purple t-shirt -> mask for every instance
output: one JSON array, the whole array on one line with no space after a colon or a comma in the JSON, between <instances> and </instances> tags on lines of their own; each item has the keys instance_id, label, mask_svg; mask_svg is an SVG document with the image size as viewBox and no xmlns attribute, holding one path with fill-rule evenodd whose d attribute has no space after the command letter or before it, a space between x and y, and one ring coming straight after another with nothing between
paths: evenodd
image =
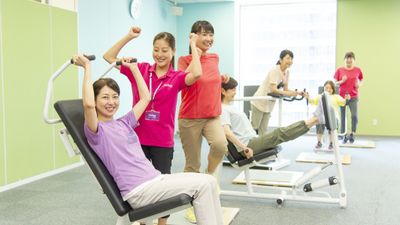
<instances>
[{"instance_id":1,"label":"purple t-shirt","mask_svg":"<svg viewBox=\"0 0 400 225\"><path fill-rule=\"evenodd\" d=\"M98 133L92 133L88 128L85 122L84 127L84 131L89 144L102 161L114 179L119 189L122 197L123 196L144 182L151 180L160 175L159 171L155 169L148 159L145 156L143 152L137 135L132 129L139 125L132 110L120 119L100 122L98 124Z\"/></svg>"}]
</instances>

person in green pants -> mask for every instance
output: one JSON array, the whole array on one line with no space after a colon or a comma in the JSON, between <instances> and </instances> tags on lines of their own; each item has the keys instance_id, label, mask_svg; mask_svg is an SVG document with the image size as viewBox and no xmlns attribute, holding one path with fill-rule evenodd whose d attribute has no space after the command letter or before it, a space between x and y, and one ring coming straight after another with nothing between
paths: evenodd
<instances>
[{"instance_id":1,"label":"person in green pants","mask_svg":"<svg viewBox=\"0 0 400 225\"><path fill-rule=\"evenodd\" d=\"M267 149L272 148L281 143L296 139L297 138L308 132L311 127L318 124L324 124L324 117L322 103L319 104L313 116L306 120L300 121L286 127L280 127L269 133L263 135L257 136L256 132L253 130L252 126L245 113L244 113L229 103L234 100L236 92L237 82L232 76L226 84L222 82L221 87L222 109L221 120L224 132L227 139L234 144L240 154L245 157L249 158Z\"/></svg>"}]
</instances>

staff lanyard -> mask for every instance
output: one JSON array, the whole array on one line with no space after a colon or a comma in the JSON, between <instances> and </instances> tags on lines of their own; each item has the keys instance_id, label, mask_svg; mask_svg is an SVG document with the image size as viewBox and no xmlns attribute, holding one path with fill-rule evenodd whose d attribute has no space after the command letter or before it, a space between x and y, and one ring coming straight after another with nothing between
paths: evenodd
<instances>
[{"instance_id":1,"label":"staff lanyard","mask_svg":"<svg viewBox=\"0 0 400 225\"><path fill-rule=\"evenodd\" d=\"M161 83L157 88L152 96L152 77L153 72L151 72L150 75L150 91L151 99L152 103L151 110L153 110L154 106L154 99L156 95L157 92L161 86L163 82L163 80Z\"/></svg>"}]
</instances>

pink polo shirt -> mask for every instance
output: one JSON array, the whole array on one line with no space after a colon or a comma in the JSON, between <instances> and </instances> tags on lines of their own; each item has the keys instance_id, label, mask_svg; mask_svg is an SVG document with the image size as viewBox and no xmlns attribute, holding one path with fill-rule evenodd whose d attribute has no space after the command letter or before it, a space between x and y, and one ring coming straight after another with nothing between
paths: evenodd
<instances>
[{"instance_id":1,"label":"pink polo shirt","mask_svg":"<svg viewBox=\"0 0 400 225\"><path fill-rule=\"evenodd\" d=\"M152 78L152 90L151 97L157 88L161 85L156 94L154 101L154 111L160 112L159 121L145 120L146 111L150 111L152 103L150 102L142 116L138 120L141 125L134 129L136 132L142 145L156 146L161 147L173 147L174 143L173 136L174 134L175 118L177 99L179 91L186 88L185 78L188 73L181 71L174 71L171 64L167 73L159 78L157 76L155 72L156 64L151 65L148 63L138 63L138 67L149 89L150 85L150 73L153 73ZM133 98L133 106L140 100L135 79L130 69L124 66L121 66L121 73L127 76L131 83Z\"/></svg>"}]
</instances>

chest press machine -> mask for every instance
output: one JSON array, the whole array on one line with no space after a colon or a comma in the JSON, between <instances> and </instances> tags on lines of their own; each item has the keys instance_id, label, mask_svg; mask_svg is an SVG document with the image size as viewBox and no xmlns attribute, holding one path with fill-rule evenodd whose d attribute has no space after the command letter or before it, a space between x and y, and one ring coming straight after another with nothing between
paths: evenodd
<instances>
[{"instance_id":1,"label":"chest press machine","mask_svg":"<svg viewBox=\"0 0 400 225\"><path fill-rule=\"evenodd\" d=\"M127 216L131 222L136 221L144 221L148 225L153 224L153 220L166 215L191 207L192 197L183 194L136 209L132 209L130 205L122 199L120 192L113 178L110 174L105 166L95 152L91 148L88 143L84 131L84 112L82 99L68 100L62 100L55 103L54 106L60 118L51 120L48 117L48 113L52 89L54 81L67 67L73 63L72 59L64 63L51 77L48 84L44 109L44 119L47 124L63 123L67 127L61 129L59 133L70 157L77 155L81 155L99 188L108 198L118 216L116 224L121 225L125 222ZM111 64L99 77L100 78L110 71L115 65L121 65L120 61ZM69 138L70 134L78 149L73 148ZM88 56L89 60L94 60L95 56Z\"/></svg>"},{"instance_id":2,"label":"chest press machine","mask_svg":"<svg viewBox=\"0 0 400 225\"><path fill-rule=\"evenodd\" d=\"M333 138L334 151L335 159L322 166L318 166L307 173L298 177L293 172L290 178L290 182L285 185L278 183L269 184L270 186L252 184L250 168L258 165L269 158L274 156L281 151L279 147L271 149L253 156L251 159L244 158L237 150L233 144L229 142L228 149L228 158L232 166L236 169L243 170L247 188L247 192L243 192L226 190L221 190L221 195L259 198L272 199L276 199L279 207L286 200L312 202L320 202L338 204L345 209L347 202L347 193L345 188L342 165L340 158L340 150L337 135L337 128L334 109L330 102L329 92L322 93L322 101L326 128L331 131ZM309 182L314 178L321 174L322 170L332 165L336 166L337 175L333 176L316 181ZM339 183L339 197L333 199L330 194L326 192L315 190L320 188L334 185ZM274 172L275 177L286 176L287 171L261 171L265 177ZM254 187L266 190L279 190L280 194L268 193L256 193L253 189ZM220 180L222 169L222 162L215 172L218 180Z\"/></svg>"}]
</instances>

